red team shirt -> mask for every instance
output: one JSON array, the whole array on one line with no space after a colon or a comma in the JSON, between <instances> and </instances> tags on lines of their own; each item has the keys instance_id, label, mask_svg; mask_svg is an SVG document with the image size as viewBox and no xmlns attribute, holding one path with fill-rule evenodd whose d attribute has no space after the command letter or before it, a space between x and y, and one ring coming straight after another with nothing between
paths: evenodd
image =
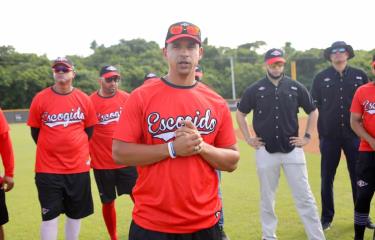
<instances>
[{"instance_id":1,"label":"red team shirt","mask_svg":"<svg viewBox=\"0 0 375 240\"><path fill-rule=\"evenodd\" d=\"M62 95L57 93L50 87L43 90L36 95L33 100L30 108L29 117L27 124L31 127L40 129L37 145L35 171L39 173L69 174L86 172L90 170L89 149L88 137L84 130L86 128L95 125L97 121L94 108L88 96L80 90L75 88L71 93Z\"/></svg>"},{"instance_id":2,"label":"red team shirt","mask_svg":"<svg viewBox=\"0 0 375 240\"><path fill-rule=\"evenodd\" d=\"M179 157L175 159L168 158L157 163L137 168L138 172L138 179L133 191L135 202L133 213L133 220L142 227L149 230L172 233L189 233L211 227L219 220L219 211L221 207L221 202L218 197L218 177L214 169L199 155L194 155L189 157ZM229 109L225 100L202 83L198 83L192 87L180 87L172 86L163 80L159 80L145 84L133 92L126 103L124 112L114 134L114 138L128 143L147 144L162 144L174 140L174 132L181 126L177 123L184 119L190 119L198 129L206 143L219 147L228 147L234 145L236 141Z\"/></svg>"},{"instance_id":3,"label":"red team shirt","mask_svg":"<svg viewBox=\"0 0 375 240\"><path fill-rule=\"evenodd\" d=\"M367 133L368 133L373 137L375 137L375 86L374 82L370 82L358 88L353 98L351 107L350 112L358 113L362 115L363 126ZM359 150L362 151L375 151L369 144L365 139L361 139Z\"/></svg>"},{"instance_id":4,"label":"red team shirt","mask_svg":"<svg viewBox=\"0 0 375 240\"><path fill-rule=\"evenodd\" d=\"M112 136L121 114L123 110L124 105L129 96L129 94L123 91L118 90L114 96L110 97L103 97L98 94L98 92L93 93L90 98L95 108L98 122L95 126L94 132L92 137L90 140L90 146L91 166L95 169L116 169L125 167L114 163L112 156Z\"/></svg>"},{"instance_id":5,"label":"red team shirt","mask_svg":"<svg viewBox=\"0 0 375 240\"><path fill-rule=\"evenodd\" d=\"M13 150L11 142L9 135L9 127L5 117L1 109L0 110L0 153L2 160L5 172L5 176L13 177L14 175L14 157ZM0 174L0 184L2 181L2 177Z\"/></svg>"}]
</instances>

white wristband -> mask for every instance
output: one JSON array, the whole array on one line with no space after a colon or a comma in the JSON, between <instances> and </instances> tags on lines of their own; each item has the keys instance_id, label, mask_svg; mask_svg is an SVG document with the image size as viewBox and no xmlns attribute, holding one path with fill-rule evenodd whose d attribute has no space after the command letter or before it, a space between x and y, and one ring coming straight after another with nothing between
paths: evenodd
<instances>
[{"instance_id":1,"label":"white wristband","mask_svg":"<svg viewBox=\"0 0 375 240\"><path fill-rule=\"evenodd\" d=\"M168 148L169 154L171 158L176 158L176 154L174 149L173 142L168 142Z\"/></svg>"}]
</instances>

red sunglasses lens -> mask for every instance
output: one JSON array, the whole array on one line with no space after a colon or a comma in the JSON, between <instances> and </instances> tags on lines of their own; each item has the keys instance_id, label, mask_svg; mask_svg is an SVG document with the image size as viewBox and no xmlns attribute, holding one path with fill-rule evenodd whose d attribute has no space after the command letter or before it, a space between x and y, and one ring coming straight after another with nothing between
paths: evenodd
<instances>
[{"instance_id":1,"label":"red sunglasses lens","mask_svg":"<svg viewBox=\"0 0 375 240\"><path fill-rule=\"evenodd\" d=\"M198 27L194 26L188 26L187 25L186 30L188 34L196 36L199 35L200 29Z\"/></svg>"},{"instance_id":2,"label":"red sunglasses lens","mask_svg":"<svg viewBox=\"0 0 375 240\"><path fill-rule=\"evenodd\" d=\"M175 25L177 26L172 26L170 29L170 33L174 35L179 34L181 34L183 30L183 27L180 25Z\"/></svg>"}]
</instances>

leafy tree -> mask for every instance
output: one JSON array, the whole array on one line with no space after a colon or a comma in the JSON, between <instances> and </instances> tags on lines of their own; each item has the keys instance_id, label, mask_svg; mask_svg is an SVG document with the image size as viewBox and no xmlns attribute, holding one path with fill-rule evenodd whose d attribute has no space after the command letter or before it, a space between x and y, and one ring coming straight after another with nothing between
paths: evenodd
<instances>
[{"instance_id":1,"label":"leafy tree","mask_svg":"<svg viewBox=\"0 0 375 240\"><path fill-rule=\"evenodd\" d=\"M77 75L73 85L90 94L98 88L97 80L99 76L100 68L105 65L113 65L118 68L122 76L121 88L129 92L142 84L144 76L151 71L161 77L167 73L167 64L163 58L160 47L156 42L139 39L127 40L121 39L117 44L107 47L100 45L94 40L90 45L93 53L86 57L74 56L67 56L74 62ZM237 99L241 96L246 87L264 76L263 55L256 53L265 44L264 40L243 44L235 48L210 46L207 37L203 42L204 56L200 63L204 72L203 81L225 98L232 99L232 83L230 59L233 58L236 93ZM25 54L16 52L12 46L0 46L0 106L5 109L14 108L28 108L35 94L44 88L53 84L51 62L45 55L39 56L35 54ZM287 63L285 70L290 75L290 61L296 61L297 69L297 79L309 88L316 73L331 64L323 58L323 49L311 49L304 51L299 51L293 48L291 42L286 42L283 48L286 53ZM349 61L349 65L361 68L370 74L370 63L375 50L369 51L360 50L355 52L356 57Z\"/></svg>"}]
</instances>

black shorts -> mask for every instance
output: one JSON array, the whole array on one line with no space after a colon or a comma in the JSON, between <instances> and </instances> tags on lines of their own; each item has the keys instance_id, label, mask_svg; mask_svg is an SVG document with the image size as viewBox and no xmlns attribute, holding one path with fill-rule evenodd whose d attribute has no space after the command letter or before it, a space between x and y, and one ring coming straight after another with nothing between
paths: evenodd
<instances>
[{"instance_id":1,"label":"black shorts","mask_svg":"<svg viewBox=\"0 0 375 240\"><path fill-rule=\"evenodd\" d=\"M62 213L65 213L69 218L76 219L81 219L93 213L93 201L91 191L90 175L88 171L83 173L71 174L60 174L36 173L35 180L38 192L39 201L40 201L42 217L43 221L51 220L57 217Z\"/></svg>"},{"instance_id":2,"label":"black shorts","mask_svg":"<svg viewBox=\"0 0 375 240\"><path fill-rule=\"evenodd\" d=\"M164 233L145 229L136 224L134 221L132 221L129 232L129 240L221 240L221 233L219 228L219 224L217 223L212 227L205 229L192 233L184 234Z\"/></svg>"},{"instance_id":3,"label":"black shorts","mask_svg":"<svg viewBox=\"0 0 375 240\"><path fill-rule=\"evenodd\" d=\"M5 193L3 189L0 189L0 225L3 225L9 221L8 213L5 198Z\"/></svg>"},{"instance_id":4,"label":"black shorts","mask_svg":"<svg viewBox=\"0 0 375 240\"><path fill-rule=\"evenodd\" d=\"M102 203L107 203L112 201L116 199L116 190L118 196L125 194L131 194L134 186L136 182L138 175L135 167L127 167L116 169L94 169L94 174L100 196Z\"/></svg>"},{"instance_id":5,"label":"black shorts","mask_svg":"<svg viewBox=\"0 0 375 240\"><path fill-rule=\"evenodd\" d=\"M375 153L374 151L370 152L360 151L359 154L359 158L356 163L356 168L357 190L359 191L368 191L373 192L375 189Z\"/></svg>"}]
</instances>

